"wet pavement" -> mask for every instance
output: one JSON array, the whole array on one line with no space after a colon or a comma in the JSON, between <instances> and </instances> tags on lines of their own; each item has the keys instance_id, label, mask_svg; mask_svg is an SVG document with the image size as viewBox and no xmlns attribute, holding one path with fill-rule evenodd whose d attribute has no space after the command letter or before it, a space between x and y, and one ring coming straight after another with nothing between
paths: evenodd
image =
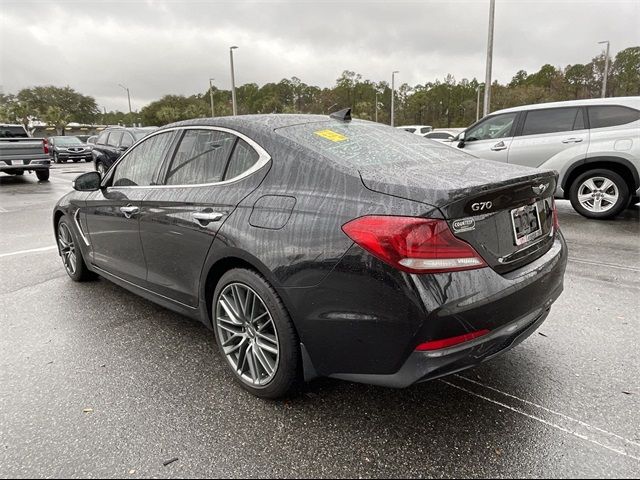
<instances>
[{"instance_id":1,"label":"wet pavement","mask_svg":"<svg viewBox=\"0 0 640 480\"><path fill-rule=\"evenodd\" d=\"M0 174L0 477L269 477L273 476L332 477L638 477L640 467L640 207L636 206L614 221L590 221L575 213L567 201L559 202L560 222L571 252L564 291L541 330L513 350L471 371L399 391L324 379L309 383L298 396L279 403L255 399L236 386L214 346L212 333L200 325L139 298L104 280L81 284L69 280L55 251L51 220L52 207L78 173L91 169L91 164L54 165L50 182L39 183L33 174L15 178Z\"/></svg>"}]
</instances>

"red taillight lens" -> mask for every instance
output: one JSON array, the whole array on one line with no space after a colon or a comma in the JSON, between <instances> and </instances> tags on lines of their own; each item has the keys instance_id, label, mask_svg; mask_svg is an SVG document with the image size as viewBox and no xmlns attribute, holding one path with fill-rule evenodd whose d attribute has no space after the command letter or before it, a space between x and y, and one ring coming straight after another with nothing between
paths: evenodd
<instances>
[{"instance_id":1,"label":"red taillight lens","mask_svg":"<svg viewBox=\"0 0 640 480\"><path fill-rule=\"evenodd\" d=\"M552 201L552 210L553 226L554 232L555 232L559 231L560 226L559 224L559 220L557 208L557 205L554 198Z\"/></svg>"},{"instance_id":2,"label":"red taillight lens","mask_svg":"<svg viewBox=\"0 0 640 480\"><path fill-rule=\"evenodd\" d=\"M43 139L43 153L45 154L49 154L49 148L48 143L46 139Z\"/></svg>"},{"instance_id":3,"label":"red taillight lens","mask_svg":"<svg viewBox=\"0 0 640 480\"><path fill-rule=\"evenodd\" d=\"M442 349L465 343L490 333L490 331L486 329L454 337L426 342L421 344L416 347L416 351L430 351Z\"/></svg>"},{"instance_id":4,"label":"red taillight lens","mask_svg":"<svg viewBox=\"0 0 640 480\"><path fill-rule=\"evenodd\" d=\"M409 217L381 216L364 216L351 221L342 226L342 230L357 244L381 260L401 270L412 273L438 273L483 268L487 265L471 245L455 237L444 220Z\"/></svg>"}]
</instances>

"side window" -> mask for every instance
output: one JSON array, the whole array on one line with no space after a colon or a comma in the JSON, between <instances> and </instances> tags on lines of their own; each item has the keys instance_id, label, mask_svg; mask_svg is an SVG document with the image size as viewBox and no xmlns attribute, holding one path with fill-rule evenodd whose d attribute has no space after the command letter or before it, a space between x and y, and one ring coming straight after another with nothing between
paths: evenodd
<instances>
[{"instance_id":1,"label":"side window","mask_svg":"<svg viewBox=\"0 0 640 480\"><path fill-rule=\"evenodd\" d=\"M620 106L590 106L588 109L589 121L591 129L608 127L627 124L636 121L640 118L640 111L631 108Z\"/></svg>"},{"instance_id":2,"label":"side window","mask_svg":"<svg viewBox=\"0 0 640 480\"><path fill-rule=\"evenodd\" d=\"M404 130L410 133L415 133L416 129L414 128L404 128Z\"/></svg>"},{"instance_id":3,"label":"side window","mask_svg":"<svg viewBox=\"0 0 640 480\"><path fill-rule=\"evenodd\" d=\"M108 146L116 147L119 144L121 136L122 136L122 132L116 131L110 133L107 143Z\"/></svg>"},{"instance_id":4,"label":"side window","mask_svg":"<svg viewBox=\"0 0 640 480\"><path fill-rule=\"evenodd\" d=\"M107 131L103 131L99 136L96 142L97 144L106 145L109 134L109 132Z\"/></svg>"},{"instance_id":5,"label":"side window","mask_svg":"<svg viewBox=\"0 0 640 480\"><path fill-rule=\"evenodd\" d=\"M527 112L521 136L529 135L542 134L561 132L565 132L573 130L580 108L562 108L538 110L532 110Z\"/></svg>"},{"instance_id":6,"label":"side window","mask_svg":"<svg viewBox=\"0 0 640 480\"><path fill-rule=\"evenodd\" d=\"M451 134L443 132L435 132L425 135L425 138L432 139L449 139L454 137Z\"/></svg>"},{"instance_id":7,"label":"side window","mask_svg":"<svg viewBox=\"0 0 640 480\"><path fill-rule=\"evenodd\" d=\"M120 144L121 147L128 148L132 146L134 142L133 143L133 138L130 133L124 132L121 139Z\"/></svg>"},{"instance_id":8,"label":"side window","mask_svg":"<svg viewBox=\"0 0 640 480\"><path fill-rule=\"evenodd\" d=\"M489 118L481 123L470 129L465 133L465 141L472 141L504 138L509 136L513 126L513 124L517 116L516 112L512 113L509 113L497 115Z\"/></svg>"},{"instance_id":9,"label":"side window","mask_svg":"<svg viewBox=\"0 0 640 480\"><path fill-rule=\"evenodd\" d=\"M164 159L171 144L173 137L173 132L165 132L153 136L144 141L128 152L124 158L116 165L113 177L112 186L146 186L151 185L156 172Z\"/></svg>"},{"instance_id":10,"label":"side window","mask_svg":"<svg viewBox=\"0 0 640 480\"><path fill-rule=\"evenodd\" d=\"M430 127L423 127L420 129L420 133L423 134L425 134L431 131L433 129Z\"/></svg>"},{"instance_id":11,"label":"side window","mask_svg":"<svg viewBox=\"0 0 640 480\"><path fill-rule=\"evenodd\" d=\"M259 159L259 155L248 143L241 139L239 139L231 157L224 179L227 180L235 178L251 168Z\"/></svg>"}]
</instances>

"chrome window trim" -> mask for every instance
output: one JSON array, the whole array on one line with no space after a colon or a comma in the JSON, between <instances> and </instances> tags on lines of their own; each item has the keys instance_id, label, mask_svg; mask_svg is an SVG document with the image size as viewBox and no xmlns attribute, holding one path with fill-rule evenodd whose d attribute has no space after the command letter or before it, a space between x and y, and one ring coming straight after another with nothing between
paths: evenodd
<instances>
[{"instance_id":1,"label":"chrome window trim","mask_svg":"<svg viewBox=\"0 0 640 480\"><path fill-rule=\"evenodd\" d=\"M201 184L158 185L140 186L108 186L106 190L115 189L141 189L174 188L194 188L212 186L225 185L237 182L251 175L261 169L271 160L271 156L267 153L265 149L252 139L245 135L232 129L224 127L190 125L186 126L173 127L152 132L132 145L108 170L115 172L117 165L125 159L136 148L138 144L149 139L154 136L169 132L188 130L211 130L225 132L234 135L248 143L259 155L258 161L250 168L241 174L231 179L218 182L205 183Z\"/></svg>"}]
</instances>

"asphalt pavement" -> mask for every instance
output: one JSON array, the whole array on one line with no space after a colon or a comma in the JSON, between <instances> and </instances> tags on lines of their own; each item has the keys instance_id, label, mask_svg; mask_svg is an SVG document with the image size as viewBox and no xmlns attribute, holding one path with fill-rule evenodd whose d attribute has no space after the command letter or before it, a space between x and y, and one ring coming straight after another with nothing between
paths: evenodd
<instances>
[{"instance_id":1,"label":"asphalt pavement","mask_svg":"<svg viewBox=\"0 0 640 480\"><path fill-rule=\"evenodd\" d=\"M93 167L89 164L54 165L50 182L39 183L33 174L19 177L0 176L0 477L411 477L638 477L640 466L640 206L611 221L590 221L576 214L567 201L559 201L560 223L571 250L564 291L543 327L519 347L473 370L399 391L326 379L314 381L288 401L273 402L256 399L237 387L215 347L212 333L202 326L144 300L104 280L77 285L68 278L56 253L50 212L57 199L70 189L73 177Z\"/></svg>"}]
</instances>

